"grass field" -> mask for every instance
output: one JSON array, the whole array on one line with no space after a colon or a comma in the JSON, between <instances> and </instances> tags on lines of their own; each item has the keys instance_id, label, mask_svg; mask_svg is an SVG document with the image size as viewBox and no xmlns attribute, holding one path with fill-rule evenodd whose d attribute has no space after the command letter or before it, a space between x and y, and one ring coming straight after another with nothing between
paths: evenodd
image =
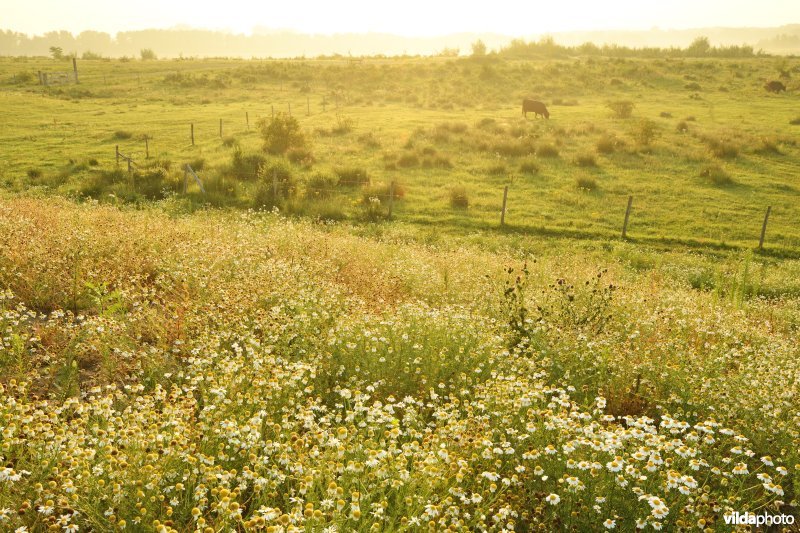
<instances>
[{"instance_id":1,"label":"grass field","mask_svg":"<svg viewBox=\"0 0 800 533\"><path fill-rule=\"evenodd\" d=\"M733 512L798 514L800 479L800 306L799 61L794 59L621 59L519 60L490 57L480 59L79 61L80 85L40 86L37 71L71 70L65 61L0 58L0 186L0 529L108 531L375 531L734 530L722 517ZM290 106L306 142L274 155L265 150L262 129L285 120ZM549 106L550 120L521 117L521 99L535 96ZM788 92L769 94L762 86L782 73ZM184 194L185 164L198 171L205 194L192 181ZM628 197L634 198L627 240L619 236ZM766 207L771 209L764 250L756 250ZM499 226L503 187L509 186L506 225ZM137 163L132 172L115 157L115 147ZM388 193L394 181L394 205L388 219Z\"/></svg>"}]
</instances>

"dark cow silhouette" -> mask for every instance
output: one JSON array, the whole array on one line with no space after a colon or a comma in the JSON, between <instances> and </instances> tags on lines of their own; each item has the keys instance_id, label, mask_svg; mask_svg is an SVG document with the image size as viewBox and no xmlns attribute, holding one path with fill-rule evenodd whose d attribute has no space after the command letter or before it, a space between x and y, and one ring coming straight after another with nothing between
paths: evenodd
<instances>
[{"instance_id":1,"label":"dark cow silhouette","mask_svg":"<svg viewBox=\"0 0 800 533\"><path fill-rule=\"evenodd\" d=\"M533 112L536 117L540 115L548 120L550 115L544 103L528 99L523 99L522 111L523 115L527 118L527 112Z\"/></svg>"},{"instance_id":2,"label":"dark cow silhouette","mask_svg":"<svg viewBox=\"0 0 800 533\"><path fill-rule=\"evenodd\" d=\"M778 81L770 81L763 86L768 92L778 93L782 91L786 91L786 87L782 82Z\"/></svg>"}]
</instances>

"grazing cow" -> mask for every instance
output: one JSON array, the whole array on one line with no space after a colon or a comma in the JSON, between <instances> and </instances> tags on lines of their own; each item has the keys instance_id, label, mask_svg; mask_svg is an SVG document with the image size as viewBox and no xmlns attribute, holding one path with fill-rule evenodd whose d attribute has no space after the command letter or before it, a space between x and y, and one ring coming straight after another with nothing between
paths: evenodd
<instances>
[{"instance_id":1,"label":"grazing cow","mask_svg":"<svg viewBox=\"0 0 800 533\"><path fill-rule=\"evenodd\" d=\"M766 83L764 87L767 91L775 93L779 93L782 91L786 91L786 87L782 82L778 81L771 81Z\"/></svg>"},{"instance_id":2,"label":"grazing cow","mask_svg":"<svg viewBox=\"0 0 800 533\"><path fill-rule=\"evenodd\" d=\"M548 120L550 115L544 103L537 101L526 99L523 100L522 111L523 115L527 118L527 112L534 112L535 116L536 117L540 115Z\"/></svg>"}]
</instances>

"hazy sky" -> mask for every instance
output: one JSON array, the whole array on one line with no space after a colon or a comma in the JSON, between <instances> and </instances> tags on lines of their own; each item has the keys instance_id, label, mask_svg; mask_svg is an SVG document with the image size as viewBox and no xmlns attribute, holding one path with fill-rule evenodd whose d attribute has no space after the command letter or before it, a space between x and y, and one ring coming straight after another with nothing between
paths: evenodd
<instances>
[{"instance_id":1,"label":"hazy sky","mask_svg":"<svg viewBox=\"0 0 800 533\"><path fill-rule=\"evenodd\" d=\"M800 0L496 0L479 2L423 0L386 1L378 0L227 0L208 2L201 0L125 0L0 0L0 28L34 34L63 29L76 33L88 29L110 32L149 28L167 28L180 25L248 33L256 26L313 33L386 32L410 36L425 36L462 32L495 32L519 36L573 30L612 29L679 29L715 26L773 26L800 22Z\"/></svg>"}]
</instances>

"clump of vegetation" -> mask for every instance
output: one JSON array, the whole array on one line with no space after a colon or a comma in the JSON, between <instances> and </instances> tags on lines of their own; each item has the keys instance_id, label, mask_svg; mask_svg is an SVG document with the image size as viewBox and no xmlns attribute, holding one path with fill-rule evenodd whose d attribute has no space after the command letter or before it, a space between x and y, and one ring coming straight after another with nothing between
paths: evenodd
<instances>
[{"instance_id":1,"label":"clump of vegetation","mask_svg":"<svg viewBox=\"0 0 800 533\"><path fill-rule=\"evenodd\" d=\"M366 169L358 167L338 167L334 171L338 178L338 185L344 187L357 187L367 185L370 183L370 179Z\"/></svg>"},{"instance_id":2,"label":"clump of vegetation","mask_svg":"<svg viewBox=\"0 0 800 533\"><path fill-rule=\"evenodd\" d=\"M759 154L766 155L780 155L781 153L779 148L778 141L775 137L771 136L766 136L759 139L757 147L755 148L755 152Z\"/></svg>"},{"instance_id":3,"label":"clump of vegetation","mask_svg":"<svg viewBox=\"0 0 800 533\"><path fill-rule=\"evenodd\" d=\"M309 168L315 163L315 159L311 151L305 147L291 147L286 152L286 158L291 162L295 164L305 166L303 167Z\"/></svg>"},{"instance_id":4,"label":"clump of vegetation","mask_svg":"<svg viewBox=\"0 0 800 533\"><path fill-rule=\"evenodd\" d=\"M451 186L449 190L449 198L450 206L455 209L467 209L469 206L469 196L466 187L460 184Z\"/></svg>"},{"instance_id":5,"label":"clump of vegetation","mask_svg":"<svg viewBox=\"0 0 800 533\"><path fill-rule=\"evenodd\" d=\"M585 154L580 154L575 157L575 165L582 167L593 167L598 166L594 155L589 153L583 153Z\"/></svg>"},{"instance_id":6,"label":"clump of vegetation","mask_svg":"<svg viewBox=\"0 0 800 533\"><path fill-rule=\"evenodd\" d=\"M642 119L637 124L634 132L636 140L641 146L649 146L658 134L658 128L656 123L649 119Z\"/></svg>"},{"instance_id":7,"label":"clump of vegetation","mask_svg":"<svg viewBox=\"0 0 800 533\"><path fill-rule=\"evenodd\" d=\"M576 185L578 189L588 191L595 191L598 187L596 180L590 177L583 176L576 179Z\"/></svg>"},{"instance_id":8,"label":"clump of vegetation","mask_svg":"<svg viewBox=\"0 0 800 533\"><path fill-rule=\"evenodd\" d=\"M261 165L258 171L258 183L253 198L254 207L267 209L278 206L282 203L281 202L294 197L297 191L297 183L291 168L282 160L277 160L272 162Z\"/></svg>"},{"instance_id":9,"label":"clump of vegetation","mask_svg":"<svg viewBox=\"0 0 800 533\"><path fill-rule=\"evenodd\" d=\"M607 107L611 110L613 118L624 119L631 118L635 105L632 101L626 100L620 100L616 101L608 102Z\"/></svg>"},{"instance_id":10,"label":"clump of vegetation","mask_svg":"<svg viewBox=\"0 0 800 533\"><path fill-rule=\"evenodd\" d=\"M365 147L373 149L381 147L381 143L377 136L371 131L359 135L358 140Z\"/></svg>"},{"instance_id":11,"label":"clump of vegetation","mask_svg":"<svg viewBox=\"0 0 800 533\"><path fill-rule=\"evenodd\" d=\"M660 115L661 118L672 118L672 114L669 112L661 112Z\"/></svg>"},{"instance_id":12,"label":"clump of vegetation","mask_svg":"<svg viewBox=\"0 0 800 533\"><path fill-rule=\"evenodd\" d=\"M507 174L508 170L507 166L503 163L497 163L490 165L486 170L486 174L494 176L502 176Z\"/></svg>"},{"instance_id":13,"label":"clump of vegetation","mask_svg":"<svg viewBox=\"0 0 800 533\"><path fill-rule=\"evenodd\" d=\"M305 195L307 199L321 199L330 197L335 191L336 187L338 184L338 178L329 174L321 172L317 172L305 180Z\"/></svg>"},{"instance_id":14,"label":"clump of vegetation","mask_svg":"<svg viewBox=\"0 0 800 533\"><path fill-rule=\"evenodd\" d=\"M615 152L621 145L623 142L611 134L605 134L599 138L595 145L595 148L598 153L605 154L610 154Z\"/></svg>"},{"instance_id":15,"label":"clump of vegetation","mask_svg":"<svg viewBox=\"0 0 800 533\"><path fill-rule=\"evenodd\" d=\"M705 178L710 184L723 187L735 184L733 179L720 165L710 164L703 167L699 173L700 177Z\"/></svg>"},{"instance_id":16,"label":"clump of vegetation","mask_svg":"<svg viewBox=\"0 0 800 533\"><path fill-rule=\"evenodd\" d=\"M539 172L539 167L537 163L532 159L526 159L521 162L519 166L520 172L526 174L535 174Z\"/></svg>"},{"instance_id":17,"label":"clump of vegetation","mask_svg":"<svg viewBox=\"0 0 800 533\"><path fill-rule=\"evenodd\" d=\"M559 156L559 151L554 145L550 144L543 144L538 147L536 151L536 155L541 158L555 158Z\"/></svg>"},{"instance_id":18,"label":"clump of vegetation","mask_svg":"<svg viewBox=\"0 0 800 533\"><path fill-rule=\"evenodd\" d=\"M737 157L739 153L739 148L738 144L726 137L718 136L705 135L700 138L708 147L711 152L715 157L723 159L732 159Z\"/></svg>"},{"instance_id":19,"label":"clump of vegetation","mask_svg":"<svg viewBox=\"0 0 800 533\"><path fill-rule=\"evenodd\" d=\"M395 161L395 165L400 168L406 168L415 167L420 164L420 160L417 154L413 152L405 152Z\"/></svg>"},{"instance_id":20,"label":"clump of vegetation","mask_svg":"<svg viewBox=\"0 0 800 533\"><path fill-rule=\"evenodd\" d=\"M264 143L264 150L272 154L283 154L291 148L297 148L301 149L306 148L306 138L302 131L299 123L296 118L283 113L277 113L273 118L263 118L259 120L258 124Z\"/></svg>"},{"instance_id":21,"label":"clump of vegetation","mask_svg":"<svg viewBox=\"0 0 800 533\"><path fill-rule=\"evenodd\" d=\"M678 133L685 133L689 131L689 127L687 122L682 120L677 123L675 128Z\"/></svg>"},{"instance_id":22,"label":"clump of vegetation","mask_svg":"<svg viewBox=\"0 0 800 533\"><path fill-rule=\"evenodd\" d=\"M235 137L231 136L225 136L222 141L222 145L226 147L231 148L238 145L238 141Z\"/></svg>"},{"instance_id":23,"label":"clump of vegetation","mask_svg":"<svg viewBox=\"0 0 800 533\"><path fill-rule=\"evenodd\" d=\"M118 130L113 133L113 138L119 140L125 140L129 139L133 137L133 133L130 132L125 130Z\"/></svg>"},{"instance_id":24,"label":"clump of vegetation","mask_svg":"<svg viewBox=\"0 0 800 533\"><path fill-rule=\"evenodd\" d=\"M259 153L244 153L240 147L236 146L232 153L230 166L227 172L229 175L239 180L243 180L248 181L253 180L258 176L259 170L266 162L265 156ZM189 164L196 171L202 169L204 165L204 161L195 161Z\"/></svg>"}]
</instances>

